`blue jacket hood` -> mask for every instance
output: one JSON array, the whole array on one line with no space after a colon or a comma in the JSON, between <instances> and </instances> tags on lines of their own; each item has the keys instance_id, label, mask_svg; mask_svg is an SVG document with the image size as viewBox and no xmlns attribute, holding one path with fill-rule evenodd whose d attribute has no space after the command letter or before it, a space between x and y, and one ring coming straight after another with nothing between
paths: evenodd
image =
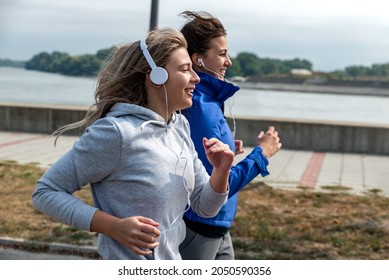
<instances>
[{"instance_id":1,"label":"blue jacket hood","mask_svg":"<svg viewBox=\"0 0 389 280\"><path fill-rule=\"evenodd\" d=\"M233 96L240 88L240 87L236 85L216 78L208 74L200 72L196 72L199 77L200 77L201 81L200 83L196 85L196 90L200 91L206 96L207 96L212 100L217 101L220 105L224 103L227 99Z\"/></svg>"}]
</instances>

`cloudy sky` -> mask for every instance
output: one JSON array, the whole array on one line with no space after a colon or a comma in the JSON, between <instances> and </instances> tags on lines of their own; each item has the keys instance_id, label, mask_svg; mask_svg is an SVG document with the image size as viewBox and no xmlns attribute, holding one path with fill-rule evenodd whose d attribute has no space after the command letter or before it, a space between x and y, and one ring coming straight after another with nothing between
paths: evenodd
<instances>
[{"instance_id":1,"label":"cloudy sky","mask_svg":"<svg viewBox=\"0 0 389 280\"><path fill-rule=\"evenodd\" d=\"M159 0L159 9L158 26L180 28L185 20L177 14L185 10L207 11L218 17L227 28L230 54L234 57L238 52L246 51L254 53L260 57L287 59L299 58L311 60L314 70L331 71L353 65L361 65L370 66L375 63L389 63L389 8L386 0L237 0L197 0L193 1L177 0ZM91 54L100 49L125 42L137 40L143 37L148 30L150 21L151 0L0 0L0 58L8 58L18 60L28 60L35 54L44 51L51 52L55 50L72 54Z\"/></svg>"}]
</instances>

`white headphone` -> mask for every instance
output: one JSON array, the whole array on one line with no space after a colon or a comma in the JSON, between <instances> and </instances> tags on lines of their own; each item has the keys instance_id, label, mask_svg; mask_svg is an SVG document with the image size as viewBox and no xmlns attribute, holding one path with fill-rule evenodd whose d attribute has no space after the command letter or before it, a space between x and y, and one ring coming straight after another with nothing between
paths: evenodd
<instances>
[{"instance_id":1,"label":"white headphone","mask_svg":"<svg viewBox=\"0 0 389 280\"><path fill-rule=\"evenodd\" d=\"M146 59L152 70L151 70L150 74L150 78L153 83L157 85L161 85L165 83L168 79L168 72L162 67L157 67L150 54L147 49L148 47L146 44L145 39L140 40L140 47Z\"/></svg>"},{"instance_id":2,"label":"white headphone","mask_svg":"<svg viewBox=\"0 0 389 280\"><path fill-rule=\"evenodd\" d=\"M197 61L199 62L199 66L205 67L203 60L200 58L198 58Z\"/></svg>"}]
</instances>

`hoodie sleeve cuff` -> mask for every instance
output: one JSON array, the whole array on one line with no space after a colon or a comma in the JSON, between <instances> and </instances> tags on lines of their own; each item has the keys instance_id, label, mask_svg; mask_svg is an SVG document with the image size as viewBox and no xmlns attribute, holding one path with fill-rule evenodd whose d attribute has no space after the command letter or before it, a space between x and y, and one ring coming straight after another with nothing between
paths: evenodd
<instances>
[{"instance_id":1,"label":"hoodie sleeve cuff","mask_svg":"<svg viewBox=\"0 0 389 280\"><path fill-rule=\"evenodd\" d=\"M203 194L201 203L202 205L201 209L198 213L200 216L208 218L216 216L220 210L223 205L224 205L228 198L228 191L224 193L219 193L215 192L210 184L210 180L203 189Z\"/></svg>"},{"instance_id":2,"label":"hoodie sleeve cuff","mask_svg":"<svg viewBox=\"0 0 389 280\"><path fill-rule=\"evenodd\" d=\"M247 156L251 159L255 161L260 171L261 176L264 177L270 174L268 170L267 171L267 167L269 163L268 159L263 155L263 151L261 147L260 146L256 146L252 152Z\"/></svg>"}]
</instances>

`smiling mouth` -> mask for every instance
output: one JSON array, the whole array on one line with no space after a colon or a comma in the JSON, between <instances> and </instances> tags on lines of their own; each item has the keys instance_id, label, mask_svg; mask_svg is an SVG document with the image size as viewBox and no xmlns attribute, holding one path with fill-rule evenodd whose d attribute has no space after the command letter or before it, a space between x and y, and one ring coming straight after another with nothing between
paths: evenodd
<instances>
[{"instance_id":1,"label":"smiling mouth","mask_svg":"<svg viewBox=\"0 0 389 280\"><path fill-rule=\"evenodd\" d=\"M185 92L190 95L193 96L193 94L194 88L188 88L184 90L186 91Z\"/></svg>"}]
</instances>

